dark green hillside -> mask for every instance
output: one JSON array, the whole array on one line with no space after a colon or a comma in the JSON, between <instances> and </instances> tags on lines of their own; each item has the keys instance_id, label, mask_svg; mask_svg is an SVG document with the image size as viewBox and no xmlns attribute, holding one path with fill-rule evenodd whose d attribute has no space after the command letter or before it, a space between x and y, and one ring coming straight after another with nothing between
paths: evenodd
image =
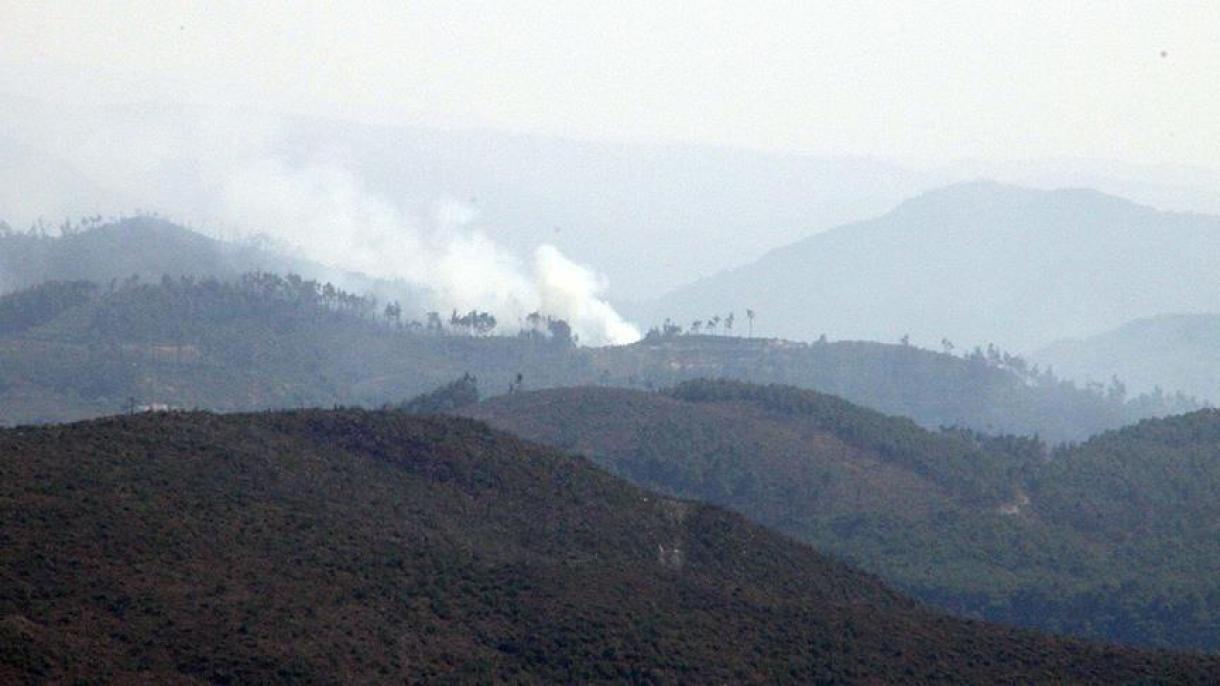
<instances>
[{"instance_id":1,"label":"dark green hillside","mask_svg":"<svg viewBox=\"0 0 1220 686\"><path fill-rule=\"evenodd\" d=\"M921 428L909 419L892 417L860 407L836 397L786 386L757 386L739 382L699 380L681 384L665 392L669 397L692 403L727 405L759 410L766 414L800 422L808 431L829 433L841 441L876 455L880 461L908 471L937 485L948 493L973 505L994 506L1012 499L1020 471L1031 465L1007 463L954 434L933 434Z\"/></svg>"},{"instance_id":2,"label":"dark green hillside","mask_svg":"<svg viewBox=\"0 0 1220 686\"><path fill-rule=\"evenodd\" d=\"M89 301L97 289L97 285L87 281L72 281L68 282L48 281L31 288L0 297L0 337L14 336L52 320L63 312L83 305Z\"/></svg>"},{"instance_id":3,"label":"dark green hillside","mask_svg":"<svg viewBox=\"0 0 1220 686\"><path fill-rule=\"evenodd\" d=\"M1042 459L1041 448L1030 442L1024 453L1015 457L993 454L959 433L937 434L924 430L905 419L886 416L829 396L791 388L702 381L686 383L662 394L599 388L562 389L494 398L464 412L530 439L585 454L617 474L645 487L726 506L886 577L901 588L955 610L980 613L1024 584L1058 585L1099 563L1088 555L1086 542L1075 533L1001 511L1020 502L1025 477Z\"/></svg>"},{"instance_id":4,"label":"dark green hillside","mask_svg":"<svg viewBox=\"0 0 1220 686\"><path fill-rule=\"evenodd\" d=\"M660 388L699 378L730 378L757 384L786 384L834 395L883 412L910 417L925 427L960 426L987 433L1036 434L1053 443L1082 440L1091 435L1148 417L1195 410L1200 405L1188 397L1151 394L1128 397L1121 387L1080 387L993 347L975 349L963 355L944 354L912 346L862 341L820 341L813 343L703 335L653 335L635 345L601 350L594 356L602 383Z\"/></svg>"},{"instance_id":5,"label":"dark green hillside","mask_svg":"<svg viewBox=\"0 0 1220 686\"><path fill-rule=\"evenodd\" d=\"M568 343L552 339L472 336L430 329L399 317L389 318L378 300L305 279L256 273L229 282L212 279L165 278L151 284L133 278L114 285L50 284L0 297L0 423L63 421L116 413L136 405L232 410L356 403L378 405L435 387L468 371L490 382L502 379L504 389L520 372L532 383L555 385L589 368L583 354Z\"/></svg>"},{"instance_id":6,"label":"dark green hillside","mask_svg":"<svg viewBox=\"0 0 1220 686\"><path fill-rule=\"evenodd\" d=\"M1149 421L1049 455L1040 442L1013 437L990 437L963 431L927 432L905 419L888 417L829 396L790 388L703 381L684 384L661 393L591 388L526 393L491 399L465 412L522 436L586 454L615 473L648 488L722 505L846 559L926 601L962 614L1113 641L1164 646L1220 649L1220 584L1211 572L1220 564L1220 543L1215 535L1220 513L1214 494L1220 490L1220 413L1208 411L1177 418Z\"/></svg>"},{"instance_id":7,"label":"dark green hillside","mask_svg":"<svg viewBox=\"0 0 1220 686\"><path fill-rule=\"evenodd\" d=\"M1080 528L1105 539L1138 541L1178 533L1210 537L1220 519L1220 423L1220 411L1211 409L1157 420L1147 420L1131 427L1102 434L1079 446L1062 450L1039 474L1037 489L1039 507L1051 516L1076 522Z\"/></svg>"},{"instance_id":8,"label":"dark green hillside","mask_svg":"<svg viewBox=\"0 0 1220 686\"><path fill-rule=\"evenodd\" d=\"M1185 415L1144 422L1096 437L1082 445L1058 451L1054 459L1038 472L1030 488L1031 505L1040 517L1062 522L1108 550L1111 559L1104 587L1067 598L1052 594L1031 594L1027 601L1031 615L1051 611L1065 616L1065 629L1107 632L1126 640L1217 647L1220 623L1220 581L1215 572L1220 566L1220 499L1220 411L1205 410Z\"/></svg>"},{"instance_id":9,"label":"dark green hillside","mask_svg":"<svg viewBox=\"0 0 1220 686\"><path fill-rule=\"evenodd\" d=\"M336 682L452 680L665 681L1049 682L1113 683L1149 680L1205 683L1220 665L1216 658L1104 648L939 617L887 590L876 581L721 510L649 494L575 459L537 448L469 421L356 411L304 411L262 415L148 414L74 425L0 430L0 681L65 681Z\"/></svg>"}]
</instances>

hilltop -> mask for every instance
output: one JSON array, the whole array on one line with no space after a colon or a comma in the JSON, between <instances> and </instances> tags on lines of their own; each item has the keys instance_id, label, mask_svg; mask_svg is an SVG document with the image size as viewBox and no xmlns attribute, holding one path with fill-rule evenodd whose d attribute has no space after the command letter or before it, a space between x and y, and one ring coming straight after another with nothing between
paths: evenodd
<instances>
[{"instance_id":1,"label":"hilltop","mask_svg":"<svg viewBox=\"0 0 1220 686\"><path fill-rule=\"evenodd\" d=\"M68 220L53 227L43 224L21 232L0 224L0 294L37 286L48 281L86 280L104 285L137 277L145 282L184 277L233 281L250 272L292 273L314 280L337 282L349 290L412 303L423 296L419 288L401 282L384 280L319 264L292 254L291 249L257 237L238 241L219 239L163 218L146 215L108 219L98 215L72 222Z\"/></svg>"},{"instance_id":2,"label":"hilltop","mask_svg":"<svg viewBox=\"0 0 1220 686\"><path fill-rule=\"evenodd\" d=\"M1076 386L1043 368L991 346L954 354L950 351L937 352L905 344L888 344L866 341L829 341L824 338L812 343L718 335L661 335L650 335L638 344L592 351L598 384L657 389L700 378L726 378L753 383L790 385L837 396L863 406L912 419L928 429L957 426L993 434L1037 435L1052 443L1083 440L1090 435L1148 417L1191 411L1201 405L1183 394L1128 394L1121 385Z\"/></svg>"},{"instance_id":3,"label":"hilltop","mask_svg":"<svg viewBox=\"0 0 1220 686\"><path fill-rule=\"evenodd\" d=\"M14 231L0 235L0 272L7 290L16 290L55 280L86 280L104 283L137 275L146 280L158 279L163 275L205 275L220 279L233 278L244 272L257 270L282 271L301 266L289 258L258 247L225 242L163 219L148 216L109 220L94 217L79 223L60 226L53 234L51 227L29 231Z\"/></svg>"},{"instance_id":4,"label":"hilltop","mask_svg":"<svg viewBox=\"0 0 1220 686\"><path fill-rule=\"evenodd\" d=\"M757 311L760 332L806 341L825 333L831 337L894 341L907 334L922 345L935 345L945 337L961 346L994 342L1008 349L1030 351L1063 337L1079 337L1135 319L1165 312L1206 310L1214 305L1209 295L1220 288L1220 275L1211 267L1220 257L1220 218L1210 215L1163 212L1095 191L1083 189L1035 190L984 181L948 186L913 198L878 218L844 225L773 250L755 262L691 283L629 313L655 323L667 316L684 324L716 313Z\"/></svg>"},{"instance_id":5,"label":"hilltop","mask_svg":"<svg viewBox=\"0 0 1220 686\"><path fill-rule=\"evenodd\" d=\"M458 410L524 437L583 454L610 471L646 488L724 506L877 574L904 591L956 613L1111 641L1151 645L1215 649L1220 647L1211 628L1220 616L1220 587L1208 570L1220 554L1211 526L1220 516L1211 497L1220 482L1220 413L1208 411L1144 423L1051 452L1037 440L953 430L930 432L905 419L887 416L826 395L783 386L757 386L725 381L694 381L655 393L603 388L580 388L510 394Z\"/></svg>"},{"instance_id":6,"label":"hilltop","mask_svg":"<svg viewBox=\"0 0 1220 686\"><path fill-rule=\"evenodd\" d=\"M0 508L5 554L0 559L0 676L7 681L77 680L184 682L428 680L699 681L1060 681L1110 683L1140 680L1205 681L1220 668L1217 658L1131 651L1051 638L937 616L834 560L715 508L663 497L634 488L580 460L527 444L470 421L345 410L220 416L197 413L147 414L66 426L0 430Z\"/></svg>"}]
</instances>

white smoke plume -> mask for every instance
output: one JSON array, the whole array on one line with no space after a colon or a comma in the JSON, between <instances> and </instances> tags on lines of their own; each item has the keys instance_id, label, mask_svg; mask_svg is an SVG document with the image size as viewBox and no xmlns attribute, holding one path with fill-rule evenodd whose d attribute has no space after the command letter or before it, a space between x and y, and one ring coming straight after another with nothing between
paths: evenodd
<instances>
[{"instance_id":1,"label":"white smoke plume","mask_svg":"<svg viewBox=\"0 0 1220 686\"><path fill-rule=\"evenodd\" d=\"M531 312L566 319L581 342L592 345L629 343L640 338L638 329L624 320L602 296L606 284L591 268L572 262L551 245L538 246L530 256L519 256L493 239L494 217L483 218L470 206L449 198L419 199L417 189L403 188L399 198L372 193L345 163L342 143L313 145L305 152L286 144L294 125L282 118L217 106L203 111L189 109L104 111L83 109L58 111L56 118L32 116L9 127L27 132L27 141L68 161L88 177L105 184L109 192L136 204L119 211L143 208L204 225L207 234L263 234L298 251L301 256L335 268L416 284L429 293L429 307L440 312L478 310L491 312L509 333Z\"/></svg>"},{"instance_id":2,"label":"white smoke plume","mask_svg":"<svg viewBox=\"0 0 1220 686\"><path fill-rule=\"evenodd\" d=\"M565 319L582 341L593 345L630 343L640 338L638 329L623 319L600 295L606 286L591 269L571 261L552 245L540 245L527 263L502 248L477 226L475 209L451 199L440 199L425 216L414 215L363 190L358 179L339 166L316 162L295 169L277 160L263 159L230 174L221 191L220 215L228 222L257 228L275 239L298 247L305 258L383 278L400 279L425 286L433 293L433 307L440 311L480 309L490 312L510 326L534 312Z\"/></svg>"}]
</instances>

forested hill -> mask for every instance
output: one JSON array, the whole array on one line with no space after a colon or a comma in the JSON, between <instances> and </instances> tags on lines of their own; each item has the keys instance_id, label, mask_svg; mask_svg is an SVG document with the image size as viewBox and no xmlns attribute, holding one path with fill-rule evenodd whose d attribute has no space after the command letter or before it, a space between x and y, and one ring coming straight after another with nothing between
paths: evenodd
<instances>
[{"instance_id":1,"label":"forested hill","mask_svg":"<svg viewBox=\"0 0 1220 686\"><path fill-rule=\"evenodd\" d=\"M635 489L584 461L532 446L468 420L412 417L403 413L338 410L217 416L203 413L156 413L63 426L0 430L0 511L4 552L0 559L0 681L213 682L533 681L856 682L1048 683L1209 682L1220 667L1218 658L1097 646L939 616L893 593L873 579L724 511Z\"/></svg>"},{"instance_id":2,"label":"forested hill","mask_svg":"<svg viewBox=\"0 0 1220 686\"><path fill-rule=\"evenodd\" d=\"M438 315L423 322L406 318L398 302L384 302L301 277L251 273L231 282L213 279L165 278L152 284L133 279L106 286L85 282L55 282L0 298L0 420L11 423L72 420L148 407L204 408L224 411L343 404L381 405L427 390L469 371L508 385L517 373L527 373L532 383L558 385L581 369L584 358L558 323L519 337L476 336L473 325L487 322L486 313L450 314L443 323Z\"/></svg>"},{"instance_id":3,"label":"forested hill","mask_svg":"<svg viewBox=\"0 0 1220 686\"><path fill-rule=\"evenodd\" d=\"M655 332L636 345L598 350L594 355L601 383L659 388L701 378L729 378L753 383L791 385L838 396L860 405L911 418L927 428L958 426L995 434L1037 435L1052 443L1083 440L1090 435L1146 418L1198 409L1199 402L1182 394L1150 393L1128 394L1121 383L1080 386L992 346L956 353L936 352L911 345L856 341L819 341L808 343L718 335L679 334L672 328L669 335Z\"/></svg>"},{"instance_id":4,"label":"forested hill","mask_svg":"<svg viewBox=\"0 0 1220 686\"><path fill-rule=\"evenodd\" d=\"M1081 445L1060 449L1039 473L1031 496L1047 517L1072 522L1091 537L1123 543L1132 564L1152 564L1173 568L1185 578L1214 576L1207 572L1220 557L1220 545L1214 534L1220 515L1220 430L1220 410L1210 409L1179 416L1150 420L1100 435ZM1220 596L1219 589L1209 600L1215 603Z\"/></svg>"},{"instance_id":5,"label":"forested hill","mask_svg":"<svg viewBox=\"0 0 1220 686\"><path fill-rule=\"evenodd\" d=\"M353 293L327 282L259 272L228 279L165 276L151 281L134 276L102 283L82 281L52 282L0 297L0 423L77 420L141 406L199 407L226 411L312 405L395 403L471 372L487 392L593 384L653 389L700 377L729 377L753 382L790 384L837 395L862 405L912 418L926 427L957 425L994 433L1038 434L1050 441L1075 440L1146 417L1194 409L1190 399L1160 395L1127 398L1120 387L1080 389L994 349L955 356L908 346L861 342L796 343L724 335L657 333L634 345L603 348L577 347L564 323L538 313L521 322L498 322L486 312L427 313L400 301Z\"/></svg>"},{"instance_id":6,"label":"forested hill","mask_svg":"<svg viewBox=\"0 0 1220 686\"><path fill-rule=\"evenodd\" d=\"M153 215L114 219L96 216L51 226L40 224L20 232L0 222L0 294L35 286L47 281L88 280L104 285L137 277L146 282L154 282L167 275L175 279L180 277L209 278L230 282L249 272L294 273L312 280L338 282L348 290L407 301L420 299L421 290L398 281L387 281L329 267L294 256L288 251L260 240L229 241L217 239Z\"/></svg>"},{"instance_id":7,"label":"forested hill","mask_svg":"<svg viewBox=\"0 0 1220 686\"><path fill-rule=\"evenodd\" d=\"M231 280L247 270L299 271L302 265L284 256L250 245L238 245L217 240L165 220L145 216L115 220L96 217L54 226L37 226L25 231L8 230L0 233L0 290L16 290L51 280L89 280L104 284L137 275L147 281L158 279L163 275L197 275Z\"/></svg>"},{"instance_id":8,"label":"forested hill","mask_svg":"<svg viewBox=\"0 0 1220 686\"><path fill-rule=\"evenodd\" d=\"M1214 527L1220 516L1214 495L1220 488L1220 414L1212 410L1147 422L1051 452L1039 441L1013 437L993 437L955 430L929 433L905 419L885 416L832 397L788 387L751 385L724 381L695 381L655 393L603 388L579 388L510 394L459 410L522 436L586 455L612 472L647 488L722 505L856 564L921 599L958 613L1109 641L1219 650L1220 583L1211 571L1220 555Z\"/></svg>"}]
</instances>

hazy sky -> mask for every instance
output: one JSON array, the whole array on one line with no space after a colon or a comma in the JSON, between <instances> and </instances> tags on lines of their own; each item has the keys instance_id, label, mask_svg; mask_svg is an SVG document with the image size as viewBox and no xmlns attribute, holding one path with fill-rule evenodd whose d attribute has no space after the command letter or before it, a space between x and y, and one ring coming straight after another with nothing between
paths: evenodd
<instances>
[{"instance_id":1,"label":"hazy sky","mask_svg":"<svg viewBox=\"0 0 1220 686\"><path fill-rule=\"evenodd\" d=\"M326 3L230 2L88 2L0 1L0 88L11 93L89 102L161 99L257 103L270 108L388 122L504 129L594 138L715 143L776 150L943 160L947 158L1093 157L1152 163L1215 164L1220 149L1220 2L768 2L358 2Z\"/></svg>"}]
</instances>

